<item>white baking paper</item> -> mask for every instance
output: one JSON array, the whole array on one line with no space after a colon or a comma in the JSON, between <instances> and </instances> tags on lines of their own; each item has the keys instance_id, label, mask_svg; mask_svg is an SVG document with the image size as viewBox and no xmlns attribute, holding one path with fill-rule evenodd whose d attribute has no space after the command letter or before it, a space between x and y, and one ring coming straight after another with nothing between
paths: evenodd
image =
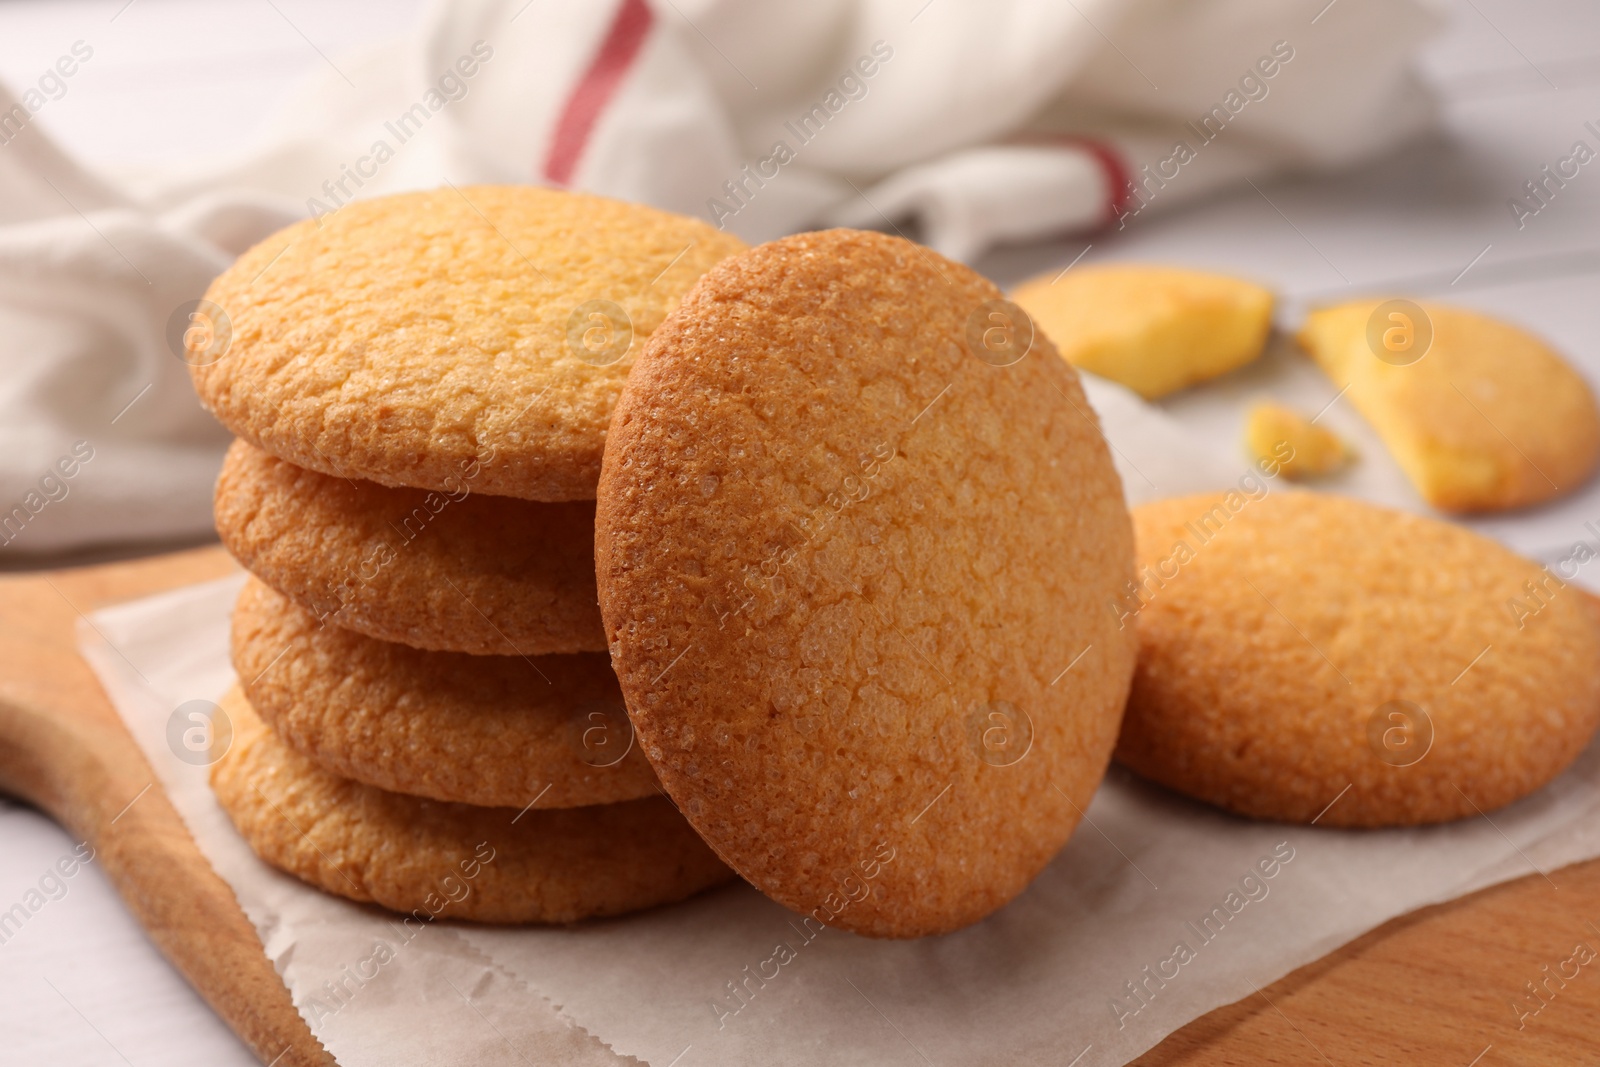
<instances>
[{"instance_id":1,"label":"white baking paper","mask_svg":"<svg viewBox=\"0 0 1600 1067\"><path fill-rule=\"evenodd\" d=\"M233 831L206 786L206 770L180 760L169 740L169 720L184 701L217 699L232 681L226 650L227 619L241 578L230 578L99 611L81 630L82 648L209 860L233 888L312 1029L345 1067L409 1064L616 1064L620 1053L659 1067L762 1064L1123 1064L1196 1016L1246 995L1394 916L1524 874L1561 879L1559 867L1600 854L1600 747L1593 747L1552 786L1489 817L1415 830L1351 831L1247 822L1149 786L1114 768L1068 846L1026 893L995 916L955 934L912 942L879 942L814 927L741 884L642 915L557 929L483 927L440 921L412 933L383 912L322 894L263 866ZM1252 468L1115 386L1088 383L1132 501L1237 484Z\"/></svg>"}]
</instances>

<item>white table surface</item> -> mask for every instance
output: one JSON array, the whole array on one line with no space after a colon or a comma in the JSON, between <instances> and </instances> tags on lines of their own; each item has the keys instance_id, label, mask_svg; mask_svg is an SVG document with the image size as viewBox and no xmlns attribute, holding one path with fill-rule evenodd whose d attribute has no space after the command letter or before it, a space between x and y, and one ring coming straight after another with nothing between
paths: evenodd
<instances>
[{"instance_id":1,"label":"white table surface","mask_svg":"<svg viewBox=\"0 0 1600 1067\"><path fill-rule=\"evenodd\" d=\"M1425 68L1446 99L1446 130L1378 165L1348 174L1245 188L1174 214L1141 218L1124 232L1005 250L977 264L1003 284L1072 259L1090 239L1093 256L1185 260L1273 280L1285 297L1287 315L1305 302L1384 287L1471 304L1534 326L1600 383L1600 168L1586 167L1547 209L1518 231L1505 201L1584 136L1586 120L1600 126L1600 5L1574 0L1448 0L1449 26L1426 52ZM330 54L389 36L413 14L418 0L279 0L221 4L203 0L0 2L0 79L16 90L29 84L77 39L92 43L96 55L37 119L69 150L92 164L139 164L193 154L198 143L219 151L247 144L289 82ZM227 1067L255 1061L154 949L92 864L0 948L0 1063ZM0 800L0 912L19 900L75 843L37 812ZM1238 427L1180 397L1168 408L1218 438L1237 436ZM1600 520L1600 495L1591 489L1561 514L1575 541L1583 519Z\"/></svg>"}]
</instances>

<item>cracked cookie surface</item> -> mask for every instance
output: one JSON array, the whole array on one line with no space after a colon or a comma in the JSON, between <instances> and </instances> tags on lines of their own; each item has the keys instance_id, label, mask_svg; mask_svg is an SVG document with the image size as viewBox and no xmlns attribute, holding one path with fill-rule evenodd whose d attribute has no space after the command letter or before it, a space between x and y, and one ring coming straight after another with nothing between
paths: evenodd
<instances>
[{"instance_id":1,"label":"cracked cookie surface","mask_svg":"<svg viewBox=\"0 0 1600 1067\"><path fill-rule=\"evenodd\" d=\"M236 686L220 703L232 726L231 745L211 770L212 787L221 806L255 853L268 863L327 892L425 918L438 917L502 923L554 923L619 914L680 900L734 878L664 797L593 807L535 811L445 803L389 792L331 775L284 745L260 720Z\"/></svg>"},{"instance_id":2,"label":"cracked cookie surface","mask_svg":"<svg viewBox=\"0 0 1600 1067\"><path fill-rule=\"evenodd\" d=\"M329 772L391 791L474 805L545 808L574 807L630 800L657 794L656 778L636 746L616 678L604 653L542 656L480 656L420 650L328 626L254 578L243 588L232 619L232 661L251 705L287 745Z\"/></svg>"},{"instance_id":3,"label":"cracked cookie surface","mask_svg":"<svg viewBox=\"0 0 1600 1067\"><path fill-rule=\"evenodd\" d=\"M835 230L777 240L713 267L650 340L617 407L597 501L597 571L608 640L639 739L669 794L718 853L766 894L820 921L869 935L906 937L952 930L983 917L1019 893L1067 840L1106 769L1133 665L1134 642L1105 604L1132 575L1131 525L1108 451L1075 373L1027 323L988 281L924 248L880 234Z\"/></svg>"},{"instance_id":4,"label":"cracked cookie surface","mask_svg":"<svg viewBox=\"0 0 1600 1067\"><path fill-rule=\"evenodd\" d=\"M593 574L593 504L584 501L545 503L479 494L465 477L440 490L403 489L322 474L279 460L239 439L229 449L216 487L214 521L224 545L247 569L325 621L374 637L426 649L488 655L533 655L605 650Z\"/></svg>"},{"instance_id":5,"label":"cracked cookie surface","mask_svg":"<svg viewBox=\"0 0 1600 1067\"><path fill-rule=\"evenodd\" d=\"M290 226L253 247L212 283L205 297L225 315L230 338L219 358L191 353L191 374L202 402L235 434L301 467L388 485L440 489L488 451L494 454L474 486L479 492L549 501L593 499L609 418L625 377L644 341L704 270L744 244L698 220L595 196L529 186L477 186L417 192L352 202L331 215Z\"/></svg>"},{"instance_id":6,"label":"cracked cookie surface","mask_svg":"<svg viewBox=\"0 0 1600 1067\"><path fill-rule=\"evenodd\" d=\"M1333 826L1413 825L1469 817L1504 805L1544 785L1578 757L1600 721L1600 633L1594 603L1577 587L1560 587L1542 567L1458 526L1329 495L1283 490L1255 500L1240 493L1184 497L1135 508L1142 606L1131 598L1142 648L1117 753L1119 763L1174 790L1249 817Z\"/></svg>"}]
</instances>

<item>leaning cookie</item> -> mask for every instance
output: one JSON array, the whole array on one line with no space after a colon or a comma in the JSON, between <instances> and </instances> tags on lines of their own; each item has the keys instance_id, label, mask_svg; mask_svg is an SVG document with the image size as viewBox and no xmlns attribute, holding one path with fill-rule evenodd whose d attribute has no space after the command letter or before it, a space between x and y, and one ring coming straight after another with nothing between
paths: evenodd
<instances>
[{"instance_id":1,"label":"leaning cookie","mask_svg":"<svg viewBox=\"0 0 1600 1067\"><path fill-rule=\"evenodd\" d=\"M1540 788L1577 758L1600 721L1600 627L1593 602L1540 567L1460 527L1331 496L1288 491L1254 499L1239 493L1185 497L1135 509L1140 572L1136 588L1109 607L1140 635L1141 653L1116 755L1120 763L1170 788L1250 817L1333 826L1387 826L1441 822L1492 810Z\"/></svg>"},{"instance_id":2,"label":"leaning cookie","mask_svg":"<svg viewBox=\"0 0 1600 1067\"><path fill-rule=\"evenodd\" d=\"M597 500L596 570L612 655L640 741L667 791L717 852L764 893L822 922L872 936L911 937L948 931L982 918L1018 895L1065 843L1098 786L1111 753L1137 648L1102 606L1130 578L1133 540L1120 482L1076 373L980 275L900 238L835 229L776 240L714 267L652 338L619 402Z\"/></svg>"},{"instance_id":3,"label":"leaning cookie","mask_svg":"<svg viewBox=\"0 0 1600 1067\"><path fill-rule=\"evenodd\" d=\"M451 918L487 922L564 922L623 913L680 900L734 877L664 798L575 809L535 811L441 803L381 790L330 775L283 745L261 721L236 687L221 702L233 728L230 747L212 768L212 786L220 804L254 851L266 862L327 892L425 918Z\"/></svg>"},{"instance_id":4,"label":"leaning cookie","mask_svg":"<svg viewBox=\"0 0 1600 1067\"><path fill-rule=\"evenodd\" d=\"M209 287L200 313L209 327L185 333L186 355L200 400L230 430L276 456L322 473L426 489L446 489L465 464L483 461L475 491L547 501L593 499L610 415L635 354L702 272L744 244L700 221L632 203L532 186L451 187L352 202L332 215L291 225L247 251Z\"/></svg>"},{"instance_id":5,"label":"leaning cookie","mask_svg":"<svg viewBox=\"0 0 1600 1067\"><path fill-rule=\"evenodd\" d=\"M654 774L636 746L617 681L606 655L481 656L425 651L318 624L314 617L257 580L244 587L233 617L232 658L248 700L284 743L328 772L391 791L474 805L546 808L577 807L636 799L659 793Z\"/></svg>"},{"instance_id":6,"label":"leaning cookie","mask_svg":"<svg viewBox=\"0 0 1600 1067\"><path fill-rule=\"evenodd\" d=\"M240 440L229 449L215 490L215 525L225 546L245 567L325 621L378 638L427 649L489 655L532 655L605 650L593 572L593 505L587 502L541 503L478 494L470 464L448 488L437 491L398 489L306 470L272 456Z\"/></svg>"}]
</instances>

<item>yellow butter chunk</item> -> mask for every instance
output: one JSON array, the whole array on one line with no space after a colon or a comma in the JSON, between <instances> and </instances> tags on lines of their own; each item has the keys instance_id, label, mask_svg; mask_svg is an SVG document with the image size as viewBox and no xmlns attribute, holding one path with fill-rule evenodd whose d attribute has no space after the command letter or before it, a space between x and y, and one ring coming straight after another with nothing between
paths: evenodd
<instances>
[{"instance_id":1,"label":"yellow butter chunk","mask_svg":"<svg viewBox=\"0 0 1600 1067\"><path fill-rule=\"evenodd\" d=\"M1246 425L1246 446L1252 457L1260 462L1265 470L1273 470L1293 481L1329 474L1345 466L1352 456L1351 451L1336 434L1314 423L1296 411L1272 402L1260 402L1250 411Z\"/></svg>"},{"instance_id":2,"label":"yellow butter chunk","mask_svg":"<svg viewBox=\"0 0 1600 1067\"><path fill-rule=\"evenodd\" d=\"M1570 492L1587 479L1600 455L1600 413L1589 385L1560 355L1528 332L1488 316L1453 307L1394 299L1358 301L1312 312L1297 337L1303 347L1373 427L1422 496L1435 507L1452 512L1501 510L1531 504Z\"/></svg>"},{"instance_id":3,"label":"yellow butter chunk","mask_svg":"<svg viewBox=\"0 0 1600 1067\"><path fill-rule=\"evenodd\" d=\"M1274 296L1267 289L1239 279L1187 269L1134 265L1079 267L1058 276L1044 275L1023 284L1013 294L1013 301L1029 314L1071 364L1134 389L1146 399L1154 399L1250 363L1262 353L1270 324Z\"/></svg>"}]
</instances>

